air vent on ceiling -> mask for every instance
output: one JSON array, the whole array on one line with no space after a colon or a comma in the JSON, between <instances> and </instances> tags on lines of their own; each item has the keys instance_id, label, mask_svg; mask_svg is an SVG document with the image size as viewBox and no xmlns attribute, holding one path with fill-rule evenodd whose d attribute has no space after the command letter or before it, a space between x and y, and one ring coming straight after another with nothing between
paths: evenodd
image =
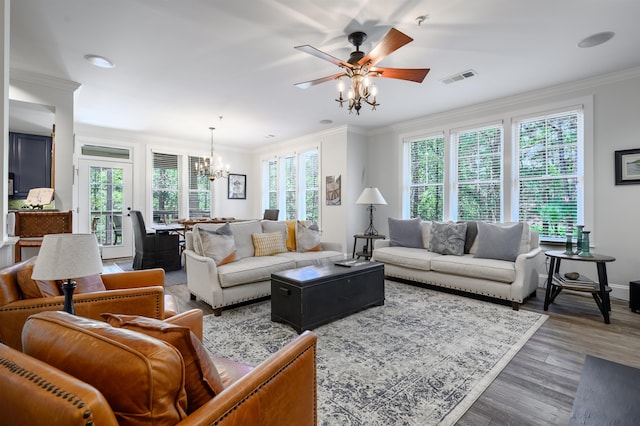
<instances>
[{"instance_id":1,"label":"air vent on ceiling","mask_svg":"<svg viewBox=\"0 0 640 426\"><path fill-rule=\"evenodd\" d=\"M451 76L442 79L442 83L449 84L463 80L477 75L477 72L473 70L467 70Z\"/></svg>"}]
</instances>

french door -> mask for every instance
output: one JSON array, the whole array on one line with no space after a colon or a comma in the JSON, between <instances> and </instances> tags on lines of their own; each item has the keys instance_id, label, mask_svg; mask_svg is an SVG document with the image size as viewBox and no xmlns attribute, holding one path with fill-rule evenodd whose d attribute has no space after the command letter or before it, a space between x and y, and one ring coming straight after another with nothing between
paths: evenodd
<instances>
[{"instance_id":1,"label":"french door","mask_svg":"<svg viewBox=\"0 0 640 426\"><path fill-rule=\"evenodd\" d=\"M95 234L101 247L103 259L108 259L126 257L131 257L133 244L131 221L128 216L132 203L132 164L128 163L87 159L79 159L78 202L79 208L78 216L80 232L90 232Z\"/></svg>"}]
</instances>

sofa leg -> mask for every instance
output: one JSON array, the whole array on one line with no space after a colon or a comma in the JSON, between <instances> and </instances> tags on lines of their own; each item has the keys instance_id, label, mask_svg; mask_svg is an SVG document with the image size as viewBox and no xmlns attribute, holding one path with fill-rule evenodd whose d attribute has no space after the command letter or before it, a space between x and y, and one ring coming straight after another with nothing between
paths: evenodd
<instances>
[{"instance_id":1,"label":"sofa leg","mask_svg":"<svg viewBox=\"0 0 640 426\"><path fill-rule=\"evenodd\" d=\"M190 300L196 300L196 295L195 295L192 293L190 293Z\"/></svg>"},{"instance_id":2,"label":"sofa leg","mask_svg":"<svg viewBox=\"0 0 640 426\"><path fill-rule=\"evenodd\" d=\"M519 309L520 303L513 301L512 302L512 309L516 311L520 310Z\"/></svg>"},{"instance_id":3,"label":"sofa leg","mask_svg":"<svg viewBox=\"0 0 640 426\"><path fill-rule=\"evenodd\" d=\"M214 316L221 316L222 312L222 308L214 308L213 310Z\"/></svg>"}]
</instances>

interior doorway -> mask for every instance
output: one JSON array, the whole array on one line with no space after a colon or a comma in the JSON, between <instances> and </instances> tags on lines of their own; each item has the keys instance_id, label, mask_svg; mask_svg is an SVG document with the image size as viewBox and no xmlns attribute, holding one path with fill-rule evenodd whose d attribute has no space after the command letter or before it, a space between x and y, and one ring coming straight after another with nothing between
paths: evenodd
<instances>
[{"instance_id":1,"label":"interior doorway","mask_svg":"<svg viewBox=\"0 0 640 426\"><path fill-rule=\"evenodd\" d=\"M95 234L101 247L103 259L131 257L133 252L133 239L131 227L131 222L127 216L132 204L132 163L87 159L79 159L79 185L78 210L79 232L90 232Z\"/></svg>"}]
</instances>

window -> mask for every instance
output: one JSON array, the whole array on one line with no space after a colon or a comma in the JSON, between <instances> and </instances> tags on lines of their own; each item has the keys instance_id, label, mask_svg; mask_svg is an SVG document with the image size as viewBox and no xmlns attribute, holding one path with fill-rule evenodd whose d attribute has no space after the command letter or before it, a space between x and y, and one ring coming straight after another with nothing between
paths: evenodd
<instances>
[{"instance_id":1,"label":"window","mask_svg":"<svg viewBox=\"0 0 640 426\"><path fill-rule=\"evenodd\" d=\"M418 217L426 221L442 221L444 216L444 136L438 136L421 140L411 141L408 145L409 171L409 214L410 218Z\"/></svg>"},{"instance_id":2,"label":"window","mask_svg":"<svg viewBox=\"0 0 640 426\"><path fill-rule=\"evenodd\" d=\"M584 111L589 101L585 100L583 105L562 107L551 112L536 112L514 119L505 113L504 123L510 123L511 129L503 123L458 130L444 127L440 136L409 139L404 142L404 169L406 186L403 195L403 217L416 217L433 221L460 220L481 220L489 222L524 221L539 233L542 241L564 241L568 232L573 232L575 224L585 224L585 136Z\"/></svg>"},{"instance_id":3,"label":"window","mask_svg":"<svg viewBox=\"0 0 640 426\"><path fill-rule=\"evenodd\" d=\"M502 127L492 126L487 128L477 129L454 133L454 137L457 148L457 219L462 220L480 220L490 222L500 222L502 218L501 210L502 192Z\"/></svg>"},{"instance_id":4,"label":"window","mask_svg":"<svg viewBox=\"0 0 640 426\"><path fill-rule=\"evenodd\" d=\"M279 209L284 220L300 220L319 221L320 188L319 173L319 157L317 148L300 154L289 155L263 161L263 209Z\"/></svg>"},{"instance_id":5,"label":"window","mask_svg":"<svg viewBox=\"0 0 640 426\"><path fill-rule=\"evenodd\" d=\"M574 225L583 221L582 194L583 169L580 165L581 152L583 145L583 115L581 109L523 119L515 121L518 147L518 218L531 224L532 228L540 232L541 239L552 240L563 240L567 232L572 232Z\"/></svg>"},{"instance_id":6,"label":"window","mask_svg":"<svg viewBox=\"0 0 640 426\"><path fill-rule=\"evenodd\" d=\"M318 155L318 150L302 153L301 157L302 173L300 173L300 193L302 194L301 213L301 217L306 220L316 222L318 221L319 195L319 178Z\"/></svg>"},{"instance_id":7,"label":"window","mask_svg":"<svg viewBox=\"0 0 640 426\"><path fill-rule=\"evenodd\" d=\"M208 177L199 175L196 165L201 161L201 157L196 157L188 156L189 168L189 190L188 194L189 200L189 218L193 218L210 217L211 207L211 192L209 188L209 182Z\"/></svg>"},{"instance_id":8,"label":"window","mask_svg":"<svg viewBox=\"0 0 640 426\"><path fill-rule=\"evenodd\" d=\"M178 219L179 215L179 192L180 184L178 163L179 165L179 157L175 155L159 153L153 153L152 189L153 195L152 206L154 223L161 223L165 221Z\"/></svg>"}]
</instances>

